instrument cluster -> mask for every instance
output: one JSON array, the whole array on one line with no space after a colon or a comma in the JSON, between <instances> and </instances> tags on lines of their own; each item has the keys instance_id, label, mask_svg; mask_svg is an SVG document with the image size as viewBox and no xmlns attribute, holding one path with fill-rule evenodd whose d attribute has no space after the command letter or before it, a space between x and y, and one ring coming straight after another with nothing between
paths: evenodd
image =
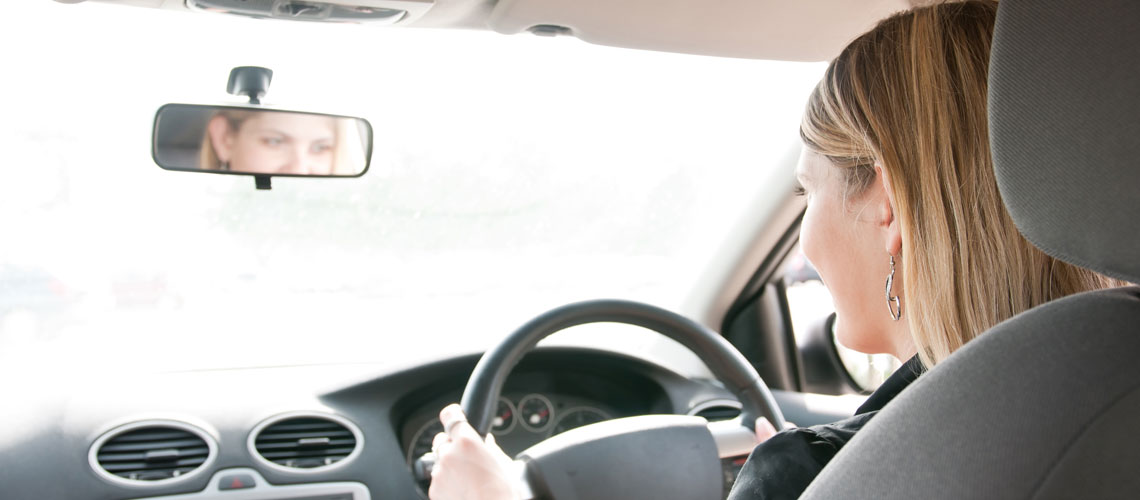
<instances>
[{"instance_id":1,"label":"instrument cluster","mask_svg":"<svg viewBox=\"0 0 1140 500\"><path fill-rule=\"evenodd\" d=\"M491 432L502 449L511 456L551 436L579 427L614 418L614 412L601 403L578 397L557 394L527 393L523 394L505 394L499 398L496 412L492 422ZM409 466L413 464L416 459L429 452L435 435L443 431L442 425L430 409L426 409L405 425L403 434Z\"/></svg>"}]
</instances>

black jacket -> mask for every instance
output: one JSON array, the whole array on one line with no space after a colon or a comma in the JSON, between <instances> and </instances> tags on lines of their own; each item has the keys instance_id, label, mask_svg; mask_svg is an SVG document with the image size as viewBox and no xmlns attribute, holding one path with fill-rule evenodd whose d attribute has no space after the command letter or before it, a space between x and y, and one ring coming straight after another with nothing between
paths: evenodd
<instances>
[{"instance_id":1,"label":"black jacket","mask_svg":"<svg viewBox=\"0 0 1140 500\"><path fill-rule=\"evenodd\" d=\"M775 435L755 448L742 469L729 495L729 500L761 499L797 499L829 461L874 415L922 373L922 365L916 356L905 363L880 386L858 409L855 416L835 423L786 430Z\"/></svg>"}]
</instances>

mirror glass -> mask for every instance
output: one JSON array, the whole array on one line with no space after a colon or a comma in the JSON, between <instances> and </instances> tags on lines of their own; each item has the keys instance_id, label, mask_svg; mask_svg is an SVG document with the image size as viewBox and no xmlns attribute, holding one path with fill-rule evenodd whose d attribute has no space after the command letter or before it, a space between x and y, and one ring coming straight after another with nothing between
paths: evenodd
<instances>
[{"instance_id":1,"label":"mirror glass","mask_svg":"<svg viewBox=\"0 0 1140 500\"><path fill-rule=\"evenodd\" d=\"M364 119L344 116L246 107L166 104L156 114L153 136L153 157L158 165L169 170L255 175L288 176L355 177L367 172L371 155L372 141L372 126Z\"/></svg>"}]
</instances>

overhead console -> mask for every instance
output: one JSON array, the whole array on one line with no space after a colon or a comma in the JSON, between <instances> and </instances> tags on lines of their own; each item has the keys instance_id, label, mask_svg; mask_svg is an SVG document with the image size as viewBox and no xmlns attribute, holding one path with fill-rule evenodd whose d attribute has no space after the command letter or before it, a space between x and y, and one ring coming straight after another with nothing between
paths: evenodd
<instances>
[{"instance_id":1,"label":"overhead console","mask_svg":"<svg viewBox=\"0 0 1140 500\"><path fill-rule=\"evenodd\" d=\"M317 22L362 23L386 25L400 23L409 23L418 18L432 6L432 0L186 0L187 7L196 10L231 14L249 17Z\"/></svg>"}]
</instances>

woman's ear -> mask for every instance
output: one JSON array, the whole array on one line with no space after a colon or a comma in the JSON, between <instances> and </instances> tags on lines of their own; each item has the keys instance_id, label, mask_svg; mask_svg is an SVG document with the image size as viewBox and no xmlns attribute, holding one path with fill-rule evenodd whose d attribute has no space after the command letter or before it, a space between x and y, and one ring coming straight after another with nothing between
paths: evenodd
<instances>
[{"instance_id":1,"label":"woman's ear","mask_svg":"<svg viewBox=\"0 0 1140 500\"><path fill-rule=\"evenodd\" d=\"M888 254L895 256L900 254L902 245L901 230L891 183L890 173L880 164L876 163L874 167L876 172L876 179L881 182L881 186L887 196L880 219L880 226L883 230L885 249Z\"/></svg>"},{"instance_id":2,"label":"woman's ear","mask_svg":"<svg viewBox=\"0 0 1140 500\"><path fill-rule=\"evenodd\" d=\"M230 161L234 137L234 132L231 128L229 121L225 116L217 115L210 119L207 125L207 133L219 161L224 163Z\"/></svg>"}]
</instances>

